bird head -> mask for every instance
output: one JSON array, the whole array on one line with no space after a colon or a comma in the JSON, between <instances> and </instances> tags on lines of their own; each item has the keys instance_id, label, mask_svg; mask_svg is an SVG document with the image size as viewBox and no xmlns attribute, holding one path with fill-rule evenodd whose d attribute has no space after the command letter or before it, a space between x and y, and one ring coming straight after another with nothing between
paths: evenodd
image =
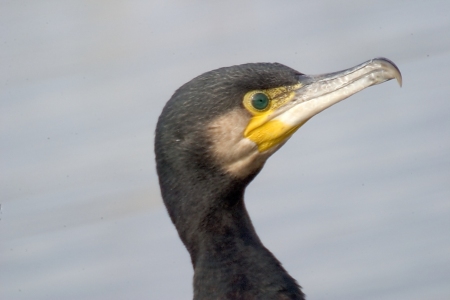
<instances>
[{"instance_id":1,"label":"bird head","mask_svg":"<svg viewBox=\"0 0 450 300\"><path fill-rule=\"evenodd\" d=\"M384 58L376 58L342 71L319 75L306 75L278 63L261 63L247 64L223 68L208 72L195 78L178 89L166 105L159 120L157 131L157 147L159 142L170 148L169 153L177 156L176 163L186 168L204 168L208 169L212 166L222 172L236 178L245 178L252 174L256 174L263 166L268 157L281 147L302 125L315 115L342 100L366 88L395 78L401 86L401 73L392 61Z\"/></svg>"}]
</instances>

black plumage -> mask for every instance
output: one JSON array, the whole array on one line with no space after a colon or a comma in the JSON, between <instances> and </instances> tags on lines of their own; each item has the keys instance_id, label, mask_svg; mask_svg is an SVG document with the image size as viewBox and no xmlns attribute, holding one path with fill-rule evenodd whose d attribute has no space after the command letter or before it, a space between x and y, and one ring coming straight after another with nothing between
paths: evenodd
<instances>
[{"instance_id":1,"label":"black plumage","mask_svg":"<svg viewBox=\"0 0 450 300\"><path fill-rule=\"evenodd\" d=\"M296 281L289 275L270 251L265 248L256 233L245 207L244 198L245 188L260 171L266 159L283 144L278 145L267 155L258 153L256 146L252 146L254 152L262 158L251 163L243 163L238 169L238 173L228 172L215 148L226 142L223 137L212 135L209 129L217 119L235 112L242 118L250 120L253 116L243 107L242 98L251 90L268 90L279 87L292 86L301 82L311 82L310 77L306 81L303 74L281 64L258 63L229 67L208 72L195 78L178 89L164 107L157 124L155 140L155 150L158 173L162 196L170 216L182 240L190 254L194 270L194 299L304 299L304 295ZM238 140L246 138L242 135L246 127L240 128L230 118L230 122L219 123L231 127L230 132L236 131ZM233 147L223 152L235 151ZM249 172L239 172L247 168Z\"/></svg>"},{"instance_id":2,"label":"black plumage","mask_svg":"<svg viewBox=\"0 0 450 300\"><path fill-rule=\"evenodd\" d=\"M170 216L190 254L195 271L194 282L194 299L282 299L280 295L286 295L285 299L304 299L297 283L283 268L277 259L263 245L257 235L245 207L243 196L246 187L259 171L250 174L247 178L237 179L222 171L215 163L211 156L208 138L204 131L208 122L232 109L241 109L242 98L246 92L255 89L264 89L296 83L299 72L279 64L248 64L244 65L220 69L203 74L179 88L166 105L159 119L156 131L155 148L157 167L163 198Z\"/></svg>"}]
</instances>

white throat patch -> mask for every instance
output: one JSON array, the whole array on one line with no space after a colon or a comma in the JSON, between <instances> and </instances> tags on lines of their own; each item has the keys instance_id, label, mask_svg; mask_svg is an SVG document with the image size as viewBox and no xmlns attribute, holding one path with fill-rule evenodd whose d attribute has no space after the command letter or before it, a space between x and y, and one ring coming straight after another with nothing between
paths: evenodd
<instances>
[{"instance_id":1,"label":"white throat patch","mask_svg":"<svg viewBox=\"0 0 450 300\"><path fill-rule=\"evenodd\" d=\"M246 177L263 166L268 157L276 151L279 147L275 147L262 153L258 151L258 147L255 143L244 136L244 131L248 124L251 117L250 113L243 109L235 109L226 114L219 117L211 122L208 126L207 131L207 135L212 144L210 151L211 154L224 171L236 177L241 178Z\"/></svg>"}]
</instances>

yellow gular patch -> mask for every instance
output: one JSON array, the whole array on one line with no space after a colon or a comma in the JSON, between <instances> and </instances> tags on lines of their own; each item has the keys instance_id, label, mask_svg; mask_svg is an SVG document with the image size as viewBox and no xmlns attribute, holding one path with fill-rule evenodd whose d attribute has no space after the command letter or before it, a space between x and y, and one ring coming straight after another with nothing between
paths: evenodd
<instances>
[{"instance_id":1,"label":"yellow gular patch","mask_svg":"<svg viewBox=\"0 0 450 300\"><path fill-rule=\"evenodd\" d=\"M300 124L295 126L288 125L278 120L271 120L258 127L258 128L247 133L245 136L257 144L259 152L263 152L283 142L289 138L297 129L304 124Z\"/></svg>"},{"instance_id":2,"label":"yellow gular patch","mask_svg":"<svg viewBox=\"0 0 450 300\"><path fill-rule=\"evenodd\" d=\"M244 132L244 136L257 144L259 152L263 152L283 142L291 136L302 124L294 126L286 124L278 120L272 120L271 115L280 108L292 100L294 96L294 91L300 88L302 84L297 84L292 86L280 87L272 89L248 92L244 97L243 103L244 107L254 116L250 120ZM253 100L254 95L262 93L268 97L269 103L264 109L259 109L254 107Z\"/></svg>"}]
</instances>

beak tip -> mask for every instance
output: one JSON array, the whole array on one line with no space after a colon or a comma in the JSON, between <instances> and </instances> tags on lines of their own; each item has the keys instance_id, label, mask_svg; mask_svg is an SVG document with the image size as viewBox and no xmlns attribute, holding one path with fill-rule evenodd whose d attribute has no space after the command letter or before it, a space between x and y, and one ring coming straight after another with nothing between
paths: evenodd
<instances>
[{"instance_id":1,"label":"beak tip","mask_svg":"<svg viewBox=\"0 0 450 300\"><path fill-rule=\"evenodd\" d=\"M399 69L394 62L389 59L383 57L379 57L374 59L373 58L372 62L376 62L375 61L381 64L385 69L389 70L393 77L392 76L392 80L394 77L397 81L400 87L402 87L402 77L401 73Z\"/></svg>"},{"instance_id":2,"label":"beak tip","mask_svg":"<svg viewBox=\"0 0 450 300\"><path fill-rule=\"evenodd\" d=\"M398 83L401 88L402 86L402 76L400 71L396 65L394 64L393 74Z\"/></svg>"}]
</instances>

